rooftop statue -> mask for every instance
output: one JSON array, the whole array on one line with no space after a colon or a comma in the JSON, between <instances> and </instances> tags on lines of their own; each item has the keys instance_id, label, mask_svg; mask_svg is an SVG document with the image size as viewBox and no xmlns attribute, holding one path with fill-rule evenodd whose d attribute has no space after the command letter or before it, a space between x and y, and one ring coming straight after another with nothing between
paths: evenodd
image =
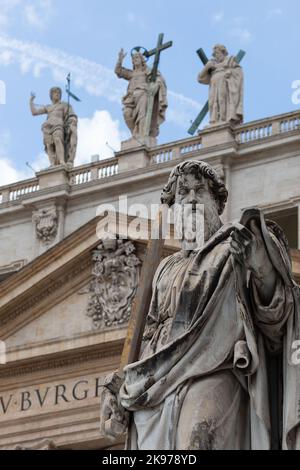
<instances>
[{"instance_id":1,"label":"rooftop statue","mask_svg":"<svg viewBox=\"0 0 300 470\"><path fill-rule=\"evenodd\" d=\"M213 48L213 58L207 62L203 69L198 76L199 83L209 85L209 103L210 125L215 125L225 123L239 124L243 122L243 71L235 56L230 56L225 46L218 44Z\"/></svg>"},{"instance_id":2,"label":"rooftop statue","mask_svg":"<svg viewBox=\"0 0 300 470\"><path fill-rule=\"evenodd\" d=\"M30 103L31 115L36 116L46 114L48 119L42 126L45 150L49 158L50 166L66 165L71 169L74 165L77 146L77 117L72 107L69 103L61 101L62 97L62 90L57 87L53 87L50 91L51 104L43 106L36 106L34 102L35 98L35 94L31 93Z\"/></svg>"},{"instance_id":3,"label":"rooftop statue","mask_svg":"<svg viewBox=\"0 0 300 470\"><path fill-rule=\"evenodd\" d=\"M167 87L164 79L158 70L160 55L163 50L171 47L172 41L163 45L163 34L160 34L157 47L153 50L142 53L140 47L136 48L132 51L132 69L128 69L123 66L123 62L126 56L125 51L121 49L115 69L115 72L118 77L129 81L127 92L123 99L123 111L125 121L135 141L143 145L151 146L156 144L156 139L159 134L159 127L165 120L166 111L168 106L167 99ZM146 61L151 55L155 55L154 64L152 70L148 68Z\"/></svg>"}]
</instances>

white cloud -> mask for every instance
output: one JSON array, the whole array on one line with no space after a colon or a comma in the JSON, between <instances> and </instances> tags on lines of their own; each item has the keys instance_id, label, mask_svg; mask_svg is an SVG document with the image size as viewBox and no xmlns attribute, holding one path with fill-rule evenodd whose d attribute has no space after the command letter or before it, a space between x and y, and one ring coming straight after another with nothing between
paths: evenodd
<instances>
[{"instance_id":1,"label":"white cloud","mask_svg":"<svg viewBox=\"0 0 300 470\"><path fill-rule=\"evenodd\" d=\"M12 161L6 158L1 158L0 156L0 186L4 186L26 179L31 177L28 173L19 171L15 168Z\"/></svg>"},{"instance_id":2,"label":"white cloud","mask_svg":"<svg viewBox=\"0 0 300 470\"><path fill-rule=\"evenodd\" d=\"M49 167L49 159L46 153L45 152L41 152L36 158L33 162L29 162L30 166L32 167L32 171L36 172L39 171L43 170Z\"/></svg>"},{"instance_id":3,"label":"white cloud","mask_svg":"<svg viewBox=\"0 0 300 470\"><path fill-rule=\"evenodd\" d=\"M180 94L169 91L168 96L169 103L169 107L167 113L167 120L176 124L180 127L182 127L187 130L190 126L191 121L195 119L202 108L203 105L195 101Z\"/></svg>"},{"instance_id":4,"label":"white cloud","mask_svg":"<svg viewBox=\"0 0 300 470\"><path fill-rule=\"evenodd\" d=\"M44 69L50 69L55 81L65 83L66 75L71 72L74 85L79 88L83 88L89 94L95 96L103 97L112 102L120 103L126 89L126 85L125 81L117 79L113 71L97 63L78 56L66 54L64 51L47 47L34 42L26 42L5 36L0 36L0 65L7 65L13 63L18 63L23 74L31 71L35 77L40 77ZM199 109L200 105L195 101L175 92L169 91L170 105L168 112L168 121L180 126L186 129L187 124L185 120L185 116L194 115L195 109Z\"/></svg>"},{"instance_id":5,"label":"white cloud","mask_svg":"<svg viewBox=\"0 0 300 470\"><path fill-rule=\"evenodd\" d=\"M0 26L2 30L7 28L13 20L15 12L15 7L19 6L20 4L23 0L0 0Z\"/></svg>"},{"instance_id":6,"label":"white cloud","mask_svg":"<svg viewBox=\"0 0 300 470\"><path fill-rule=\"evenodd\" d=\"M41 30L46 28L49 24L54 15L55 11L52 0L0 0L0 26L2 30L7 30L12 23L18 19L25 20L25 23L31 27Z\"/></svg>"},{"instance_id":7,"label":"white cloud","mask_svg":"<svg viewBox=\"0 0 300 470\"><path fill-rule=\"evenodd\" d=\"M143 18L139 16L132 12L128 12L126 18L127 18L127 22L130 24L137 26L142 29L146 29L146 24Z\"/></svg>"},{"instance_id":8,"label":"white cloud","mask_svg":"<svg viewBox=\"0 0 300 470\"><path fill-rule=\"evenodd\" d=\"M0 186L4 186L27 178L31 176L29 172L25 171L20 171L15 168L13 162L9 157L11 140L11 136L10 132L6 129L2 129L0 132Z\"/></svg>"},{"instance_id":9,"label":"white cloud","mask_svg":"<svg viewBox=\"0 0 300 470\"><path fill-rule=\"evenodd\" d=\"M24 15L25 19L29 26L34 27L38 29L45 29L48 25L50 21L54 14L54 10L52 0L38 0L40 1L26 3L24 6Z\"/></svg>"},{"instance_id":10,"label":"white cloud","mask_svg":"<svg viewBox=\"0 0 300 470\"><path fill-rule=\"evenodd\" d=\"M94 96L101 96L105 97L110 101L119 102L120 98L124 92L126 84L118 80L113 71L101 65L78 56L74 56L67 54L61 50L47 47L34 42L26 42L5 36L0 36L0 65L7 65L1 61L3 53L10 55L10 60L19 65L22 71L27 73L31 71L35 77L40 77L41 73L43 69L49 69L52 73L54 79L58 81L65 82L66 75L71 72L75 86L83 88L90 94Z\"/></svg>"},{"instance_id":11,"label":"white cloud","mask_svg":"<svg viewBox=\"0 0 300 470\"><path fill-rule=\"evenodd\" d=\"M236 25L237 26L242 26L247 20L248 19L242 16L237 16L232 19L232 23Z\"/></svg>"},{"instance_id":12,"label":"white cloud","mask_svg":"<svg viewBox=\"0 0 300 470\"><path fill-rule=\"evenodd\" d=\"M238 27L231 29L229 32L230 35L237 38L240 42L245 43L250 43L254 38L253 34L246 28Z\"/></svg>"},{"instance_id":13,"label":"white cloud","mask_svg":"<svg viewBox=\"0 0 300 470\"><path fill-rule=\"evenodd\" d=\"M212 23L218 23L222 22L222 21L224 18L224 12L222 11L221 11L214 13L212 16Z\"/></svg>"},{"instance_id":14,"label":"white cloud","mask_svg":"<svg viewBox=\"0 0 300 470\"><path fill-rule=\"evenodd\" d=\"M101 159L113 157L114 153L106 144L108 143L110 147L117 151L120 150L120 144L122 137L119 127L119 120L113 120L109 112L104 110L101 111L97 110L91 118L80 118L78 122L78 143L77 154L75 162L76 166L86 163L90 163L93 155L99 155Z\"/></svg>"},{"instance_id":15,"label":"white cloud","mask_svg":"<svg viewBox=\"0 0 300 470\"><path fill-rule=\"evenodd\" d=\"M280 16L284 13L283 12L281 8L275 8L273 9L272 9L267 12L266 19L269 20L274 19L272 18Z\"/></svg>"}]
</instances>

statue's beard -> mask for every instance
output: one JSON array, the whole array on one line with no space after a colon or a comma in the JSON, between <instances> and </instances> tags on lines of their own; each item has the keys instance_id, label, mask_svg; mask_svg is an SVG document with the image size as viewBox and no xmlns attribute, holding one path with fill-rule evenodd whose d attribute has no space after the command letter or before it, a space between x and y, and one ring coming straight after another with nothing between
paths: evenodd
<instances>
[{"instance_id":1,"label":"statue's beard","mask_svg":"<svg viewBox=\"0 0 300 470\"><path fill-rule=\"evenodd\" d=\"M189 209L187 205L187 212L182 213L182 207L178 206L178 211L175 217L175 224L181 220L182 222L181 229L177 227L177 234L180 234L182 249L186 251L191 251L199 249L218 231L222 224L222 223L219 217L217 204L210 202L204 205L197 206L196 212L192 212L192 205Z\"/></svg>"},{"instance_id":2,"label":"statue's beard","mask_svg":"<svg viewBox=\"0 0 300 470\"><path fill-rule=\"evenodd\" d=\"M222 224L222 223L219 216L218 211L216 204L208 204L205 206L204 219L204 240L205 242L209 240L220 228Z\"/></svg>"},{"instance_id":3,"label":"statue's beard","mask_svg":"<svg viewBox=\"0 0 300 470\"><path fill-rule=\"evenodd\" d=\"M133 66L134 71L135 70L139 70L137 71L142 70L146 69L145 68L144 65L140 63L141 64L137 64Z\"/></svg>"}]
</instances>

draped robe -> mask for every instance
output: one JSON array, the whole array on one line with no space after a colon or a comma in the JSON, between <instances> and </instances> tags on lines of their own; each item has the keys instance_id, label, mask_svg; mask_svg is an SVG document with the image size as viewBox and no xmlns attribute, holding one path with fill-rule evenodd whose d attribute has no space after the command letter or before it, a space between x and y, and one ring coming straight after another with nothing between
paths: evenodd
<instances>
[{"instance_id":1,"label":"draped robe","mask_svg":"<svg viewBox=\"0 0 300 470\"><path fill-rule=\"evenodd\" d=\"M299 366L292 364L293 341L299 339L299 288L292 278L290 261L283 235L276 224L266 221L258 210L243 214L242 223L246 226L254 214L260 222L262 234L269 257L276 271L276 286L271 302L266 306L262 303L252 278L243 266L235 261L230 252L230 234L235 226L231 224L225 225L199 250L184 258L182 251L167 258L160 264L153 283L153 296L147 319L143 348L139 361L124 368L125 380L120 392L120 403L134 414L129 434L129 449L144 449L187 450L194 449L271 449L271 424L266 355L280 354L283 363L282 380L283 404L281 408L282 417L277 416L280 423L283 449L300 449L299 420L300 381Z\"/></svg>"},{"instance_id":2,"label":"draped robe","mask_svg":"<svg viewBox=\"0 0 300 470\"><path fill-rule=\"evenodd\" d=\"M215 69L211 72L205 73L204 71L200 74L198 79L201 84L210 84L209 95L210 124L214 124L223 122L230 122L237 124L243 122L243 87L244 85L243 72L241 67L233 56L227 56L221 63L214 61ZM230 74L227 78L226 74Z\"/></svg>"},{"instance_id":3,"label":"draped robe","mask_svg":"<svg viewBox=\"0 0 300 470\"><path fill-rule=\"evenodd\" d=\"M151 72L148 68L145 70L131 70L121 66L118 63L115 70L118 77L129 81L127 92L122 101L124 107L123 111L125 120L133 135L137 137L144 137L144 131L148 107L148 95L150 91L150 83L149 81ZM159 127L165 120L166 111L168 106L167 97L167 89L165 81L161 74L158 72L157 80L156 81L157 87L152 114L150 133L150 137L157 137L159 133Z\"/></svg>"}]
</instances>

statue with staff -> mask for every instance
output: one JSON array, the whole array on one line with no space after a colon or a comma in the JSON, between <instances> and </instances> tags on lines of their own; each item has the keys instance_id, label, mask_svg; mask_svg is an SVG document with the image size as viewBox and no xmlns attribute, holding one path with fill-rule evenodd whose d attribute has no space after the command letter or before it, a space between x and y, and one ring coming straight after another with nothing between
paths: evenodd
<instances>
[{"instance_id":1,"label":"statue with staff","mask_svg":"<svg viewBox=\"0 0 300 470\"><path fill-rule=\"evenodd\" d=\"M158 219L160 237L149 241L144 260L138 289L133 305L119 371L105 379L101 396L101 436L116 438L127 430L127 448L133 450L243 450L300 449L300 368L292 357L299 335L300 313L300 290L293 277L288 245L284 232L276 223L265 218L259 208L246 209L239 222L223 224L221 219L228 197L228 191L216 172L206 161L182 161L172 171L162 194L162 204ZM162 260L164 211L173 206L188 216L180 233L181 250Z\"/></svg>"},{"instance_id":2,"label":"statue with staff","mask_svg":"<svg viewBox=\"0 0 300 470\"><path fill-rule=\"evenodd\" d=\"M53 104L45 105L36 105L34 102L36 96L32 92L30 100L30 108L33 116L37 116L47 114L47 120L42 126L45 150L49 158L51 167L61 165L65 165L70 168L74 167L74 162L76 154L77 144L77 125L78 119L70 103L70 96L77 101L80 101L78 97L71 93L70 86L71 79L69 74L67 78L67 85L66 90L68 97L68 102L62 101L62 90L58 87L54 87L50 89L50 97Z\"/></svg>"},{"instance_id":3,"label":"statue with staff","mask_svg":"<svg viewBox=\"0 0 300 470\"><path fill-rule=\"evenodd\" d=\"M127 92L123 99L123 111L125 121L132 134L133 139L140 144L151 146L156 144L156 139L159 134L159 126L164 122L167 106L167 87L164 79L158 70L160 55L162 51L172 46L172 42L163 44L163 34L160 34L157 46L155 49L148 51L140 47L134 48L131 53L133 69L128 69L122 66L126 55L122 48L115 68L115 73L119 78L123 78L129 82ZM154 62L152 70L147 67L147 61L151 56L155 56Z\"/></svg>"}]
</instances>

